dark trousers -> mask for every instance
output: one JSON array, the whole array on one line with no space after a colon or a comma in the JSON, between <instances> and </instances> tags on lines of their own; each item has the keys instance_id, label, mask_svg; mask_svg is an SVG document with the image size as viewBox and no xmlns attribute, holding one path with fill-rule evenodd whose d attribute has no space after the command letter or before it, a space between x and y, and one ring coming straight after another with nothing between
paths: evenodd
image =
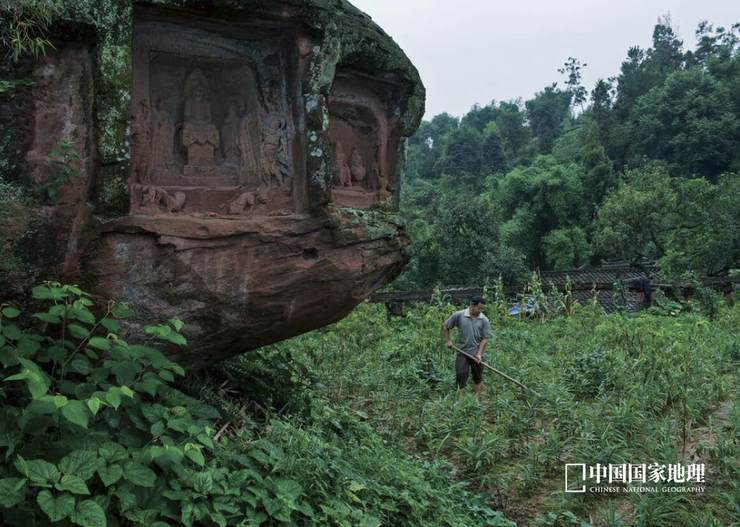
<instances>
[{"instance_id":1,"label":"dark trousers","mask_svg":"<svg viewBox=\"0 0 740 527\"><path fill-rule=\"evenodd\" d=\"M482 380L482 372L483 366L472 359L458 352L456 360L456 380L458 388L462 389L466 387L469 370L472 372L472 376L474 384L480 384Z\"/></svg>"}]
</instances>

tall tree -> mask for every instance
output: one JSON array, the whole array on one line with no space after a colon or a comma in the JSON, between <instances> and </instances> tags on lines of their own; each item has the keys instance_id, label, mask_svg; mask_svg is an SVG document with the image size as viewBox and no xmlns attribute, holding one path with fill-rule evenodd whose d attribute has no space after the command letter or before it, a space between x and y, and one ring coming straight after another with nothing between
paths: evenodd
<instances>
[{"instance_id":1,"label":"tall tree","mask_svg":"<svg viewBox=\"0 0 740 527\"><path fill-rule=\"evenodd\" d=\"M480 172L482 164L482 135L475 128L469 127L461 127L451 131L445 136L444 143L444 152L442 157L439 161L440 171L449 176L465 178L469 176L475 176Z\"/></svg>"},{"instance_id":2,"label":"tall tree","mask_svg":"<svg viewBox=\"0 0 740 527\"><path fill-rule=\"evenodd\" d=\"M565 122L570 117L571 93L558 89L556 82L535 95L533 99L526 101L527 118L534 135L537 139L540 152L545 153L550 152L554 141L561 134Z\"/></svg>"},{"instance_id":3,"label":"tall tree","mask_svg":"<svg viewBox=\"0 0 740 527\"><path fill-rule=\"evenodd\" d=\"M508 165L504 148L504 144L497 125L495 121L489 122L484 131L482 146L482 166L484 170L491 172L503 172L507 170Z\"/></svg>"},{"instance_id":4,"label":"tall tree","mask_svg":"<svg viewBox=\"0 0 740 527\"><path fill-rule=\"evenodd\" d=\"M737 115L727 87L700 69L694 68L684 71L673 72L664 82L639 99L635 106L630 135L632 139L630 152L632 159L638 160L642 157L664 160L669 163L674 173L685 177L694 174L714 180L724 171L737 168L740 163L740 120Z\"/></svg>"},{"instance_id":5,"label":"tall tree","mask_svg":"<svg viewBox=\"0 0 740 527\"><path fill-rule=\"evenodd\" d=\"M566 85L566 90L571 96L571 103L575 106L581 108L586 101L588 92L582 83L582 69L588 65L580 62L577 58L569 57L562 67L557 72L567 76Z\"/></svg>"}]
</instances>

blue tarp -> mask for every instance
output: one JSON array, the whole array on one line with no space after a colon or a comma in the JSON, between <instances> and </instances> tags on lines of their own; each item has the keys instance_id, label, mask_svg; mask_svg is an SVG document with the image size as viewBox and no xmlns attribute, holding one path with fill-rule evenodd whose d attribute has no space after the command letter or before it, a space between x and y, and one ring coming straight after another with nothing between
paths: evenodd
<instances>
[{"instance_id":1,"label":"blue tarp","mask_svg":"<svg viewBox=\"0 0 740 527\"><path fill-rule=\"evenodd\" d=\"M511 316L515 316L519 315L523 313L529 313L533 311L534 301L534 297L528 297L526 305L521 304L516 304L509 308L508 313Z\"/></svg>"}]
</instances>

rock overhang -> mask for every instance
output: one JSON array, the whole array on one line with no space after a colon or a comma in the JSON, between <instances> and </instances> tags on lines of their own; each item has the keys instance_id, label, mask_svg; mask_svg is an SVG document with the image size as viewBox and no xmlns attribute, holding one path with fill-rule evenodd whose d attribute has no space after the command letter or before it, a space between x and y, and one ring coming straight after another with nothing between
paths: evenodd
<instances>
[{"instance_id":1,"label":"rock overhang","mask_svg":"<svg viewBox=\"0 0 740 527\"><path fill-rule=\"evenodd\" d=\"M132 116L122 143L131 145L125 187L127 207L111 213L98 200L92 213L85 202L101 193L105 180L95 166L94 131L88 130L74 142L87 153L83 181L65 204L62 222L69 232L58 269L97 293L129 302L138 315L127 327L135 335L151 320L178 317L184 320L191 345L184 361L195 367L339 320L367 295L397 275L409 258L408 239L396 216L403 157L403 138L413 133L423 114L424 88L413 65L388 35L348 2L315 0L270 2L248 1L133 2L130 18L130 62L129 105ZM89 124L93 106L89 104L72 119Z\"/></svg>"}]
</instances>

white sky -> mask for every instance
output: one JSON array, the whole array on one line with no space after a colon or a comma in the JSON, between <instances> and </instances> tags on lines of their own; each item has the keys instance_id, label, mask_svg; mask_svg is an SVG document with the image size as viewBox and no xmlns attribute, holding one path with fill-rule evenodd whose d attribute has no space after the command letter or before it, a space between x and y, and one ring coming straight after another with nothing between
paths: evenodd
<instances>
[{"instance_id":1,"label":"white sky","mask_svg":"<svg viewBox=\"0 0 740 527\"><path fill-rule=\"evenodd\" d=\"M629 47L633 45L649 47L653 28L659 16L668 13L686 48L694 48L694 30L699 22L706 19L716 26L728 27L740 20L740 0L400 0L349 0L371 16L404 50L419 70L427 90L427 119L445 111L458 116L467 112L474 103L487 104L493 99L504 100L520 97L526 99L554 81L563 82L558 70L570 55L588 64L584 71L584 83L589 92L597 79L616 75Z\"/></svg>"}]
</instances>

